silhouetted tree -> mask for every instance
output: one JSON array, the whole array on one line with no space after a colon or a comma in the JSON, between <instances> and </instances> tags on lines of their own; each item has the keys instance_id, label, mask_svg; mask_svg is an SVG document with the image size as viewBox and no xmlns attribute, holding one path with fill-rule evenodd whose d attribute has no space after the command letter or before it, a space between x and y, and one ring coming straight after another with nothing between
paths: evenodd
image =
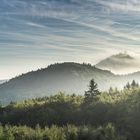
<instances>
[{"instance_id":1,"label":"silhouetted tree","mask_svg":"<svg viewBox=\"0 0 140 140\"><path fill-rule=\"evenodd\" d=\"M114 91L112 87L110 87L109 90L110 95L112 92L113 94L113 90Z\"/></svg>"},{"instance_id":2,"label":"silhouetted tree","mask_svg":"<svg viewBox=\"0 0 140 140\"><path fill-rule=\"evenodd\" d=\"M131 84L132 89L133 88L135 88L139 87L139 84L135 82L137 81L133 80Z\"/></svg>"},{"instance_id":3,"label":"silhouetted tree","mask_svg":"<svg viewBox=\"0 0 140 140\"><path fill-rule=\"evenodd\" d=\"M93 80L95 79L92 79L89 84L89 90L87 91L85 91L85 101L87 102L91 102L96 99L98 99L96 97L101 94L99 93L101 92L99 92L97 83Z\"/></svg>"},{"instance_id":4,"label":"silhouetted tree","mask_svg":"<svg viewBox=\"0 0 140 140\"><path fill-rule=\"evenodd\" d=\"M124 86L124 89L130 89L131 87L130 83L129 82L125 85L127 86Z\"/></svg>"}]
</instances>

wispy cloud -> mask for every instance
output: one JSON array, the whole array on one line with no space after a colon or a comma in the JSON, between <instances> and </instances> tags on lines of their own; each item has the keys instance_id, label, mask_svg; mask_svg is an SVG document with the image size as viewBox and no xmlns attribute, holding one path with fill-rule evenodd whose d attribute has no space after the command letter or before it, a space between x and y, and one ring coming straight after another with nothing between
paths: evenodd
<instances>
[{"instance_id":1,"label":"wispy cloud","mask_svg":"<svg viewBox=\"0 0 140 140\"><path fill-rule=\"evenodd\" d=\"M118 1L113 0L115 1L109 0L108 1L102 0L98 0L100 1L95 0L96 2L104 6L106 6L110 8L114 11L115 10L129 12L127 11L136 12L140 12L140 1L138 0L126 0L122 1L118 0Z\"/></svg>"},{"instance_id":2,"label":"wispy cloud","mask_svg":"<svg viewBox=\"0 0 140 140\"><path fill-rule=\"evenodd\" d=\"M134 53L140 52L140 28L139 24L140 16L139 14L140 10L140 0L117 0L119 1L111 0L51 0L41 0L37 1L31 0L0 0L0 64L3 64L3 61L5 61L5 66L0 68L1 77L7 74L3 74L4 69L9 69L11 62L15 66L21 62L21 65L25 64L26 67L21 66L17 73L23 72L28 69L35 69L35 67L39 67L44 66L53 62L72 61L80 62L85 61L90 62L94 64L101 60L101 59L118 52L127 50ZM30 62L27 67L26 63Z\"/></svg>"}]
</instances>

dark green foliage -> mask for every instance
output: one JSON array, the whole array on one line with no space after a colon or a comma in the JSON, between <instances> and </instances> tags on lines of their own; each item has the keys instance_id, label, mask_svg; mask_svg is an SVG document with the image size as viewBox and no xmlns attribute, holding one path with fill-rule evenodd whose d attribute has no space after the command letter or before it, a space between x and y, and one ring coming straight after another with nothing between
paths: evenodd
<instances>
[{"instance_id":1,"label":"dark green foliage","mask_svg":"<svg viewBox=\"0 0 140 140\"><path fill-rule=\"evenodd\" d=\"M132 88L136 88L139 87L139 84L134 81L136 80L133 80L131 84Z\"/></svg>"},{"instance_id":2,"label":"dark green foliage","mask_svg":"<svg viewBox=\"0 0 140 140\"><path fill-rule=\"evenodd\" d=\"M67 95L63 93L48 97L26 100L20 103L11 102L8 106L2 107L1 105L0 112L0 121L3 126L0 126L0 140L140 140L140 103L140 89L137 84L137 83L133 81L129 88L125 88L121 91L112 88L107 92L98 92L97 84L92 80L88 92L89 96L86 99L85 96L71 95ZM84 102L88 99L91 102ZM98 97L98 100L95 100L95 97Z\"/></svg>"},{"instance_id":3,"label":"dark green foliage","mask_svg":"<svg viewBox=\"0 0 140 140\"><path fill-rule=\"evenodd\" d=\"M124 88L130 90L128 89L134 88L138 88L139 86L139 84L135 82L135 81L134 79L130 85L129 81Z\"/></svg>"},{"instance_id":4,"label":"dark green foliage","mask_svg":"<svg viewBox=\"0 0 140 140\"><path fill-rule=\"evenodd\" d=\"M4 126L0 126L0 140L125 140L124 138L119 135L118 135L116 130L112 124L109 124L103 127L102 126L94 128L95 127L85 126L81 126L77 127L75 126L69 125L62 127L53 126L49 128L47 127L43 128L43 129L38 126L34 129L24 126L13 126L13 127L8 125Z\"/></svg>"},{"instance_id":5,"label":"dark green foliage","mask_svg":"<svg viewBox=\"0 0 140 140\"><path fill-rule=\"evenodd\" d=\"M124 88L129 90L131 87L130 83L128 82Z\"/></svg>"},{"instance_id":6,"label":"dark green foliage","mask_svg":"<svg viewBox=\"0 0 140 140\"><path fill-rule=\"evenodd\" d=\"M99 92L97 84L94 80L93 78L90 82L89 86L89 90L85 92L85 99L84 99L86 103L90 103L96 100L97 100L98 97L96 96L100 95L100 92Z\"/></svg>"}]
</instances>

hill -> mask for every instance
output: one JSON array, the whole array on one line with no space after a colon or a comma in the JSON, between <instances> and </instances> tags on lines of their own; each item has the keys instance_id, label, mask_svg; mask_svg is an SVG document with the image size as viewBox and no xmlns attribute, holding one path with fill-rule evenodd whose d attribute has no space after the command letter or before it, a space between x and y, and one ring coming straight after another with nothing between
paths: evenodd
<instances>
[{"instance_id":1,"label":"hill","mask_svg":"<svg viewBox=\"0 0 140 140\"><path fill-rule=\"evenodd\" d=\"M94 66L92 66L89 64L67 63L63 63L61 64L57 64L51 65L46 68L35 71L30 72L26 74L23 74L10 80L7 82L0 85L0 101L2 104L6 104L10 102L11 101L20 101L26 99L40 97L52 95L57 93L60 91L70 94L76 93L77 94L84 94L84 92L87 88L89 82L93 77L95 80L98 84L100 90L108 90L110 86L114 87L123 88L123 87L129 80L130 82L134 79L138 82L140 82L140 72L135 73L127 75L119 76L121 75L115 75L112 73L108 71L99 69Z\"/></svg>"},{"instance_id":2,"label":"hill","mask_svg":"<svg viewBox=\"0 0 140 140\"><path fill-rule=\"evenodd\" d=\"M101 61L97 64L96 63L96 67L101 68L99 69L109 70L113 72L113 73L120 74L124 74L138 71L139 69L140 71L140 64L138 58L133 57L130 55L126 53L118 53L120 54L113 55Z\"/></svg>"},{"instance_id":3,"label":"hill","mask_svg":"<svg viewBox=\"0 0 140 140\"><path fill-rule=\"evenodd\" d=\"M5 82L7 81L5 80L0 80L0 84L4 83Z\"/></svg>"}]
</instances>

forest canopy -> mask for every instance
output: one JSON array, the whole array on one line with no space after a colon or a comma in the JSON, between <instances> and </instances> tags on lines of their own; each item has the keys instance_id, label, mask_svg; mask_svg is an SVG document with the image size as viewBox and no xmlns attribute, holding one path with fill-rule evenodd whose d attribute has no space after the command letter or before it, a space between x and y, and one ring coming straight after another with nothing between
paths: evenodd
<instances>
[{"instance_id":1,"label":"forest canopy","mask_svg":"<svg viewBox=\"0 0 140 140\"><path fill-rule=\"evenodd\" d=\"M0 129L0 140L63 140L139 140L140 138L140 100L140 88L138 84L134 81L131 83L127 83L123 90L119 91L116 87L116 89L110 88L108 92L101 92L98 90L98 86L93 78L89 84L89 90L85 91L85 95L83 96L74 94L72 95L68 95L61 92L55 95L48 97L39 98L26 100L22 102L18 103L12 102L9 105L0 107L0 120L1 124Z\"/></svg>"}]
</instances>

